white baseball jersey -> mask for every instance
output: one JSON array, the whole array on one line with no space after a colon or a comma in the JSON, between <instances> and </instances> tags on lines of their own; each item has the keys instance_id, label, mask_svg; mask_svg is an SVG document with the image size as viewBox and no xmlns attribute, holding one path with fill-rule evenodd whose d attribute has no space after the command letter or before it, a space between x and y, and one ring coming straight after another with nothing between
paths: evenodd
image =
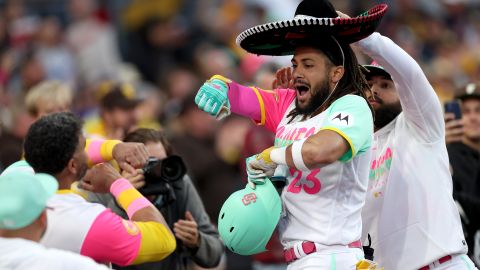
<instances>
[{"instance_id":1,"label":"white baseball jersey","mask_svg":"<svg viewBox=\"0 0 480 270\"><path fill-rule=\"evenodd\" d=\"M353 95L347 95L337 100L326 110L320 114L304 121L300 121L301 115L289 123L288 113L295 108L295 102L291 103L276 130L275 146L281 146L290 144L296 140L300 140L323 130L333 130L342 136L349 142L351 149L338 161L318 169L307 171L301 171L292 168L287 178L288 182L282 193L282 199L284 206L284 212L279 225L280 234L282 242L285 246L297 241L310 241L326 245L346 245L360 239L361 233L361 209L364 203L368 179L368 167L373 129L371 112L365 100L361 97Z\"/></svg>"},{"instance_id":2,"label":"white baseball jersey","mask_svg":"<svg viewBox=\"0 0 480 270\"><path fill-rule=\"evenodd\" d=\"M360 239L362 226L361 217L361 209L364 204L368 182L368 172L370 156L370 148L373 137L373 123L372 114L365 99L355 95L346 95L333 102L325 111L320 114L304 120L299 115L289 123L288 115L295 107L296 91L291 89L262 90L254 87L246 87L231 81L228 84L228 95L232 112L249 117L259 124L264 125L269 130L275 133L275 146L284 146L303 139L315 134L321 130L331 130L342 136L349 144L350 148L338 161L318 169L303 171L291 169L288 178L288 182L282 193L282 199L284 206L284 213L279 225L281 239L285 248L289 248L297 242L304 241L311 241L321 245L330 247L334 245L346 247L347 245Z\"/></svg>"},{"instance_id":3,"label":"white baseball jersey","mask_svg":"<svg viewBox=\"0 0 480 270\"><path fill-rule=\"evenodd\" d=\"M95 263L92 259L67 251L55 249L48 249L35 242L18 238L0 238L0 269L5 270L58 270L62 269L81 270L105 270L110 269L105 266Z\"/></svg>"},{"instance_id":4,"label":"white baseball jersey","mask_svg":"<svg viewBox=\"0 0 480 270\"><path fill-rule=\"evenodd\" d=\"M386 269L403 269L407 270L418 269L446 255L465 254L467 249L463 234L458 211L452 196L452 180L449 170L449 162L444 138L445 131L442 108L434 91L418 64L404 51L389 39L376 33L357 43L360 48L382 66L391 75L399 95L403 111L396 119L375 133L370 168L370 176L366 203L362 215L364 221L363 240L370 234L375 252L375 260Z\"/></svg>"}]
</instances>

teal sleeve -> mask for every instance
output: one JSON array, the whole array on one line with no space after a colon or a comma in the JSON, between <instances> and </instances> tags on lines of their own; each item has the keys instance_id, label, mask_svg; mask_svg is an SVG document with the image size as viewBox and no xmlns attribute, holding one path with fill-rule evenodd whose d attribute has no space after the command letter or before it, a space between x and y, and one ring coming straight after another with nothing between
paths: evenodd
<instances>
[{"instance_id":1,"label":"teal sleeve","mask_svg":"<svg viewBox=\"0 0 480 270\"><path fill-rule=\"evenodd\" d=\"M344 162L349 160L359 153L365 152L371 146L374 128L373 125L373 119L371 111L365 99L359 96L353 95L346 95L337 100L327 109L327 113L324 124L322 126L321 130L331 130L336 132L344 138L350 144L350 149L345 154L341 156L339 160Z\"/></svg>"}]
</instances>

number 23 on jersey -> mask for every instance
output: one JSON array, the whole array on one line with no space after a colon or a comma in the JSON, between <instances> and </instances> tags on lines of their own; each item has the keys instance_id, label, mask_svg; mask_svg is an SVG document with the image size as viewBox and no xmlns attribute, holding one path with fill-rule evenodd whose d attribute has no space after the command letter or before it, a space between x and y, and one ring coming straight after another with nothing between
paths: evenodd
<instances>
[{"instance_id":1,"label":"number 23 on jersey","mask_svg":"<svg viewBox=\"0 0 480 270\"><path fill-rule=\"evenodd\" d=\"M297 194L301 192L302 189L308 194L312 195L318 193L321 189L321 184L320 179L318 179L317 175L320 171L320 169L315 169L311 171L305 176L306 172L301 171L290 168L289 172L292 177L295 177L289 185L287 191Z\"/></svg>"}]
</instances>

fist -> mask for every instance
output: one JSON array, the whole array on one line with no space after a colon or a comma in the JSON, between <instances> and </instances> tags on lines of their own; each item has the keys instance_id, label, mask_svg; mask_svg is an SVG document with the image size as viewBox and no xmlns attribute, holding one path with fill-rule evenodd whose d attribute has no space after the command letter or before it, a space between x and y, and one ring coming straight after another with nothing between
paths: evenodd
<instances>
[{"instance_id":1,"label":"fist","mask_svg":"<svg viewBox=\"0 0 480 270\"><path fill-rule=\"evenodd\" d=\"M102 163L96 165L89 170L84 177L81 183L80 188L89 191L97 193L109 193L111 184L116 180L122 178L120 174L111 164L107 163Z\"/></svg>"},{"instance_id":2,"label":"fist","mask_svg":"<svg viewBox=\"0 0 480 270\"><path fill-rule=\"evenodd\" d=\"M113 149L113 154L112 152L113 157L117 162L122 170L122 171L126 171L132 174L135 174L135 168L141 168L145 165L148 160L148 153L144 144L138 143L128 142L130 143L120 143L116 145Z\"/></svg>"},{"instance_id":3,"label":"fist","mask_svg":"<svg viewBox=\"0 0 480 270\"><path fill-rule=\"evenodd\" d=\"M204 83L200 88L195 98L195 102L200 109L219 119L224 117L230 114L230 105L228 99L228 89L227 82L231 81L218 75L215 75L209 80Z\"/></svg>"}]
</instances>

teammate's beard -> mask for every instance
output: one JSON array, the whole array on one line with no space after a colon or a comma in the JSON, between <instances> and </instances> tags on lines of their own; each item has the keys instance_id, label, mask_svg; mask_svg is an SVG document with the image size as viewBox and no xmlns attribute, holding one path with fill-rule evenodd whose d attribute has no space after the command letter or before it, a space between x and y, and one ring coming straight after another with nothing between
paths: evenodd
<instances>
[{"instance_id":1,"label":"teammate's beard","mask_svg":"<svg viewBox=\"0 0 480 270\"><path fill-rule=\"evenodd\" d=\"M295 101L296 109L299 114L308 115L312 114L316 109L322 105L328 96L330 91L328 82L326 79L317 91L315 91L314 95L313 93L309 101L306 105L305 107L301 108L299 105L298 100Z\"/></svg>"},{"instance_id":2,"label":"teammate's beard","mask_svg":"<svg viewBox=\"0 0 480 270\"><path fill-rule=\"evenodd\" d=\"M85 163L81 164L78 171L77 172L76 179L83 179L83 178L85 175L88 169L88 165L86 163L85 161Z\"/></svg>"},{"instance_id":3,"label":"teammate's beard","mask_svg":"<svg viewBox=\"0 0 480 270\"><path fill-rule=\"evenodd\" d=\"M392 104L383 104L382 100L377 97L376 96L376 100L379 104L383 105L381 106L375 110L375 117L374 124L376 129L381 129L392 121L402 112L402 108L400 102L399 102Z\"/></svg>"}]
</instances>

